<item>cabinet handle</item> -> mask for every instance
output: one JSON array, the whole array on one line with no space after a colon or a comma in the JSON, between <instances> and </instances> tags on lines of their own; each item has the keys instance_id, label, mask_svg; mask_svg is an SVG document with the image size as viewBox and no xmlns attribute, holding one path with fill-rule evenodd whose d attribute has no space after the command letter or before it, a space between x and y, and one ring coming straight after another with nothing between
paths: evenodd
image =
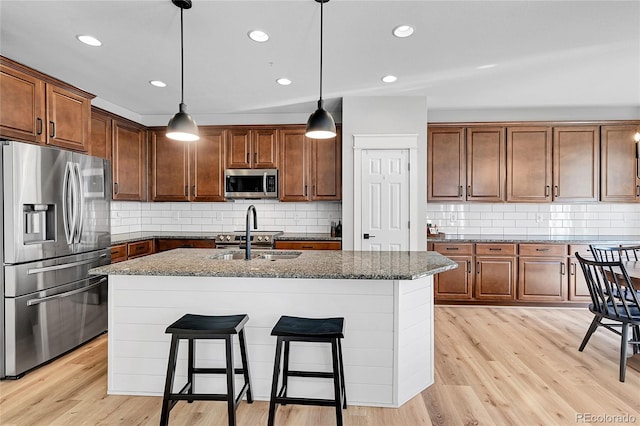
<instances>
[{"instance_id":1,"label":"cabinet handle","mask_svg":"<svg viewBox=\"0 0 640 426\"><path fill-rule=\"evenodd\" d=\"M548 185L546 185L545 190L545 197L549 197L550 193L550 186Z\"/></svg>"},{"instance_id":2,"label":"cabinet handle","mask_svg":"<svg viewBox=\"0 0 640 426\"><path fill-rule=\"evenodd\" d=\"M502 248L489 248L489 251L502 251Z\"/></svg>"},{"instance_id":3,"label":"cabinet handle","mask_svg":"<svg viewBox=\"0 0 640 426\"><path fill-rule=\"evenodd\" d=\"M302 248L307 249L313 249L314 247L315 246L303 245Z\"/></svg>"},{"instance_id":4,"label":"cabinet handle","mask_svg":"<svg viewBox=\"0 0 640 426\"><path fill-rule=\"evenodd\" d=\"M637 193L636 191L636 196L640 197L640 185L637 185L636 187Z\"/></svg>"},{"instance_id":5,"label":"cabinet handle","mask_svg":"<svg viewBox=\"0 0 640 426\"><path fill-rule=\"evenodd\" d=\"M471 274L472 270L471 272L471 261L467 261L468 267L467 265L468 269L468 274Z\"/></svg>"},{"instance_id":6,"label":"cabinet handle","mask_svg":"<svg viewBox=\"0 0 640 426\"><path fill-rule=\"evenodd\" d=\"M566 268L565 263L561 263L561 275L566 275Z\"/></svg>"},{"instance_id":7,"label":"cabinet handle","mask_svg":"<svg viewBox=\"0 0 640 426\"><path fill-rule=\"evenodd\" d=\"M472 196L472 194L471 185L468 185L467 188L467 196Z\"/></svg>"},{"instance_id":8,"label":"cabinet handle","mask_svg":"<svg viewBox=\"0 0 640 426\"><path fill-rule=\"evenodd\" d=\"M194 185L192 185L192 196L195 196L196 194L196 186Z\"/></svg>"},{"instance_id":9,"label":"cabinet handle","mask_svg":"<svg viewBox=\"0 0 640 426\"><path fill-rule=\"evenodd\" d=\"M444 248L447 250L456 251L460 249L457 247L448 247Z\"/></svg>"},{"instance_id":10,"label":"cabinet handle","mask_svg":"<svg viewBox=\"0 0 640 426\"><path fill-rule=\"evenodd\" d=\"M254 165L257 164L257 153L258 152L254 153Z\"/></svg>"},{"instance_id":11,"label":"cabinet handle","mask_svg":"<svg viewBox=\"0 0 640 426\"><path fill-rule=\"evenodd\" d=\"M119 192L119 186L117 182L115 182L114 185L114 193L117 195Z\"/></svg>"},{"instance_id":12,"label":"cabinet handle","mask_svg":"<svg viewBox=\"0 0 640 426\"><path fill-rule=\"evenodd\" d=\"M185 185L184 188L184 195L187 196L188 196L189 192L188 194L188 185Z\"/></svg>"},{"instance_id":13,"label":"cabinet handle","mask_svg":"<svg viewBox=\"0 0 640 426\"><path fill-rule=\"evenodd\" d=\"M477 273L480 274L481 272L480 262L477 262Z\"/></svg>"},{"instance_id":14,"label":"cabinet handle","mask_svg":"<svg viewBox=\"0 0 640 426\"><path fill-rule=\"evenodd\" d=\"M463 196L463 187L461 184L459 187L459 191L458 196L461 197Z\"/></svg>"},{"instance_id":15,"label":"cabinet handle","mask_svg":"<svg viewBox=\"0 0 640 426\"><path fill-rule=\"evenodd\" d=\"M248 152L246 155L246 162L247 164L250 163L250 155Z\"/></svg>"},{"instance_id":16,"label":"cabinet handle","mask_svg":"<svg viewBox=\"0 0 640 426\"><path fill-rule=\"evenodd\" d=\"M51 121L50 122L50 135L49 135L51 138L55 138L56 137L56 133L55 122Z\"/></svg>"},{"instance_id":17,"label":"cabinet handle","mask_svg":"<svg viewBox=\"0 0 640 426\"><path fill-rule=\"evenodd\" d=\"M307 185L305 185L304 188L304 196L307 196Z\"/></svg>"},{"instance_id":18,"label":"cabinet handle","mask_svg":"<svg viewBox=\"0 0 640 426\"><path fill-rule=\"evenodd\" d=\"M575 263L571 263L571 268L570 273L571 275L575 275L576 271L576 265Z\"/></svg>"},{"instance_id":19,"label":"cabinet handle","mask_svg":"<svg viewBox=\"0 0 640 426\"><path fill-rule=\"evenodd\" d=\"M37 128L36 133L37 135L41 135L43 131L43 122L41 118L39 116L36 120Z\"/></svg>"},{"instance_id":20,"label":"cabinet handle","mask_svg":"<svg viewBox=\"0 0 640 426\"><path fill-rule=\"evenodd\" d=\"M549 251L549 248L536 248L536 251L540 252L544 252Z\"/></svg>"},{"instance_id":21,"label":"cabinet handle","mask_svg":"<svg viewBox=\"0 0 640 426\"><path fill-rule=\"evenodd\" d=\"M554 197L556 197L556 199L559 195L559 187L560 186L556 185L554 187L554 193L555 191Z\"/></svg>"},{"instance_id":22,"label":"cabinet handle","mask_svg":"<svg viewBox=\"0 0 640 426\"><path fill-rule=\"evenodd\" d=\"M316 191L316 187L314 184L312 187L313 195L315 196L317 195Z\"/></svg>"}]
</instances>

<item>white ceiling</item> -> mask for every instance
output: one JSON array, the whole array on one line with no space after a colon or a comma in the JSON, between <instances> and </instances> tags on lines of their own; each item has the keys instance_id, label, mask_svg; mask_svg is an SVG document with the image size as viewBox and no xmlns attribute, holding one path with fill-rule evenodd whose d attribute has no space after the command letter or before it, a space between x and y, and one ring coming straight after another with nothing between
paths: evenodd
<instances>
[{"instance_id":1,"label":"white ceiling","mask_svg":"<svg viewBox=\"0 0 640 426\"><path fill-rule=\"evenodd\" d=\"M342 96L427 96L430 110L457 109L573 107L640 107L640 1L396 1L332 0L324 6L324 96L331 109L339 109ZM119 1L60 1L0 0L0 54L86 90L101 99L145 117L169 117L177 112L180 95L179 9L169 0ZM184 12L185 34L185 102L195 118L214 114L230 114L312 112L318 97L320 4L313 0L251 1L193 0L193 8ZM405 22L416 27L415 35L406 39L394 38L391 29ZM104 45L93 49L75 40L77 34L94 34ZM250 29L262 29L272 36L267 43L255 43L246 36ZM158 90L147 83L154 78L165 81L169 86ZM379 79L388 73L398 76L398 82L386 85ZM274 83L282 75L294 81L286 87ZM475 67L497 63L497 67L481 70Z\"/></svg>"}]
</instances>

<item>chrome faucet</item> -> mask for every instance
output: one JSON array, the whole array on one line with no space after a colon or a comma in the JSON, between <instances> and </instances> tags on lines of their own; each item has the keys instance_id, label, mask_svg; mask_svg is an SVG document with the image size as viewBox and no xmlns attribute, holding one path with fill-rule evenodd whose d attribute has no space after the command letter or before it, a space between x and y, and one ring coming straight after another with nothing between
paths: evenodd
<instances>
[{"instance_id":1,"label":"chrome faucet","mask_svg":"<svg viewBox=\"0 0 640 426\"><path fill-rule=\"evenodd\" d=\"M249 205L246 215L246 224L245 247L245 260L251 260L251 245L250 224L250 212L253 212L253 221L254 229L257 229L258 225L257 224L257 213L254 205Z\"/></svg>"}]
</instances>

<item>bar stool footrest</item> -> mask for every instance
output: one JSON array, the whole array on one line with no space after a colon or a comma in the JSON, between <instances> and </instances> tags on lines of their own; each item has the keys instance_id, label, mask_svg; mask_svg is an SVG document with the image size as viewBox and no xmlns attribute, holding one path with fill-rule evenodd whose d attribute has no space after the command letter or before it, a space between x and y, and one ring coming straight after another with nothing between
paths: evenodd
<instances>
[{"instance_id":1,"label":"bar stool footrest","mask_svg":"<svg viewBox=\"0 0 640 426\"><path fill-rule=\"evenodd\" d=\"M330 372L323 372L301 371L288 371L287 374L288 377L296 377L319 378L333 378L334 374Z\"/></svg>"},{"instance_id":2,"label":"bar stool footrest","mask_svg":"<svg viewBox=\"0 0 640 426\"><path fill-rule=\"evenodd\" d=\"M274 402L284 405L288 404L307 405L325 406L329 406L336 407L336 401L332 399L315 399L311 398L289 397L276 397Z\"/></svg>"},{"instance_id":3,"label":"bar stool footrest","mask_svg":"<svg viewBox=\"0 0 640 426\"><path fill-rule=\"evenodd\" d=\"M217 368L200 368L194 367L193 369L193 373L196 374L226 374L227 370L223 367ZM234 374L244 374L245 370L242 368L234 368Z\"/></svg>"}]
</instances>

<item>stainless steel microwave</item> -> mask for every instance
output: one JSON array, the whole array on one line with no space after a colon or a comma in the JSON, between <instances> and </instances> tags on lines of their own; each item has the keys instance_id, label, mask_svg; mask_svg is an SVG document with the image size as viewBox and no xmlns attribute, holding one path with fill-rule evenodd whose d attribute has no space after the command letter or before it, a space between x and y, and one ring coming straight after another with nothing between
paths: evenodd
<instances>
[{"instance_id":1,"label":"stainless steel microwave","mask_svg":"<svg viewBox=\"0 0 640 426\"><path fill-rule=\"evenodd\" d=\"M225 198L251 198L255 199L260 198L278 198L278 169L225 169Z\"/></svg>"}]
</instances>

